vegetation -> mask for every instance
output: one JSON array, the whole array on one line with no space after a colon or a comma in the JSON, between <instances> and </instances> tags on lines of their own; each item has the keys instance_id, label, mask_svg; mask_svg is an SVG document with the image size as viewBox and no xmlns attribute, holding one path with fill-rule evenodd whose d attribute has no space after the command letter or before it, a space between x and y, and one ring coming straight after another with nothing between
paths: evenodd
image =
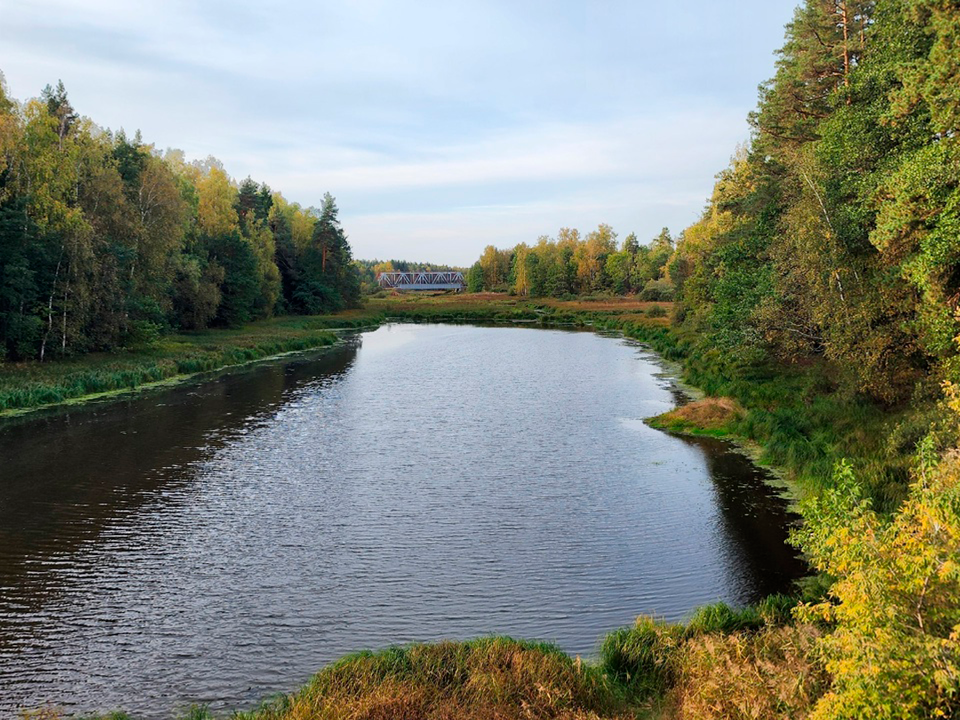
<instances>
[{"instance_id":1,"label":"vegetation","mask_svg":"<svg viewBox=\"0 0 960 720\"><path fill-rule=\"evenodd\" d=\"M52 363L7 363L0 366L0 415L131 390L154 383L179 379L194 374L212 371L285 353L331 346L337 339L331 328L357 326L366 319L348 316L332 318L278 318L260 321L237 329L210 330L198 333L171 335L123 353L93 353Z\"/></svg>"},{"instance_id":2,"label":"vegetation","mask_svg":"<svg viewBox=\"0 0 960 720\"><path fill-rule=\"evenodd\" d=\"M311 718L480 718L607 719L631 717L625 698L599 669L572 659L553 646L501 638L486 638L460 643L447 642L352 655L319 672L308 685L299 692L249 716L258 720L295 720Z\"/></svg>"},{"instance_id":3,"label":"vegetation","mask_svg":"<svg viewBox=\"0 0 960 720\"><path fill-rule=\"evenodd\" d=\"M762 87L751 140L719 175L703 216L674 240L666 230L646 247L604 225L582 237L573 229L504 251L490 245L466 274L471 294L459 298L371 297L365 318L589 324L642 340L684 364L687 379L712 397L656 420L665 427L732 434L755 442L802 489L804 524L795 536L828 587L796 608L780 597L746 610L709 605L680 626L643 618L603 640L597 669L565 658L552 649L502 639L416 647L355 656L324 670L300 693L260 712L264 717L614 717L642 713L668 718L948 718L960 715L960 214L960 12L954 0L804 0L788 27L774 77ZM77 119L61 87L20 108L0 93L0 333L7 358L46 357L148 342L166 329L235 324L282 309L309 313L353 303L356 286L331 197L317 214L297 210L252 182L236 191L219 167L187 165Z\"/></svg>"},{"instance_id":4,"label":"vegetation","mask_svg":"<svg viewBox=\"0 0 960 720\"><path fill-rule=\"evenodd\" d=\"M512 249L500 250L491 245L485 249L480 259L467 271L466 278L469 292L506 291L520 296L539 297L563 297L596 293L628 294L639 293L644 300L672 300L674 286L664 275L666 265L674 250L673 240L667 227L647 245L640 245L635 234L628 235L618 249L617 235L609 225L601 224L598 228L582 237L577 229L562 228L555 239L542 235L533 247L521 243Z\"/></svg>"},{"instance_id":5,"label":"vegetation","mask_svg":"<svg viewBox=\"0 0 960 720\"><path fill-rule=\"evenodd\" d=\"M159 152L139 137L105 131L74 111L63 85L47 86L40 97L21 104L10 98L0 74L0 361L45 360L133 346L174 331L194 331L210 326L231 327L276 314L313 314L355 306L359 300L359 281L333 197L325 195L320 208L302 208L249 178L236 184L214 158L188 164L180 151Z\"/></svg>"}]
</instances>

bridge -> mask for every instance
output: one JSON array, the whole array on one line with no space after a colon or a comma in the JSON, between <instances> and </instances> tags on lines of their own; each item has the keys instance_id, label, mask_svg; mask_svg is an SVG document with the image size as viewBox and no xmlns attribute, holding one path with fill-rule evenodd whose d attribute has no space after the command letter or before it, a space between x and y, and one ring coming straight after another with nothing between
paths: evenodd
<instances>
[{"instance_id":1,"label":"bridge","mask_svg":"<svg viewBox=\"0 0 960 720\"><path fill-rule=\"evenodd\" d=\"M378 274L377 280L380 287L404 291L451 290L458 292L464 290L466 286L462 272L456 271L450 271L424 272L383 272Z\"/></svg>"}]
</instances>

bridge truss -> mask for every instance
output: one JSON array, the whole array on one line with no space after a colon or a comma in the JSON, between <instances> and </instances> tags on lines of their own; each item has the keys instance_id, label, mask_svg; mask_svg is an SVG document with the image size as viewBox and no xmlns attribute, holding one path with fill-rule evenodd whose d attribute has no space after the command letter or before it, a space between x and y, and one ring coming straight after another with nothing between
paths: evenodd
<instances>
[{"instance_id":1,"label":"bridge truss","mask_svg":"<svg viewBox=\"0 0 960 720\"><path fill-rule=\"evenodd\" d=\"M457 292L464 290L466 286L462 272L456 271L442 271L438 272L383 272L378 274L377 279L379 287L407 291L451 290Z\"/></svg>"}]
</instances>

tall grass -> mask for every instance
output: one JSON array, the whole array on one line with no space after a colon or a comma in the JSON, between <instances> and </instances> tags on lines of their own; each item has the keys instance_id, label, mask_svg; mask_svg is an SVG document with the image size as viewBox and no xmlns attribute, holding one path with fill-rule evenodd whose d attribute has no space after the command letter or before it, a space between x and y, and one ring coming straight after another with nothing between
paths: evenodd
<instances>
[{"instance_id":1,"label":"tall grass","mask_svg":"<svg viewBox=\"0 0 960 720\"><path fill-rule=\"evenodd\" d=\"M354 653L320 670L305 686L292 694L272 698L256 709L230 715L237 720L437 719L442 720L626 720L630 718L668 718L672 720L801 717L825 689L827 680L813 647L820 630L808 625L794 624L790 613L796 601L786 596L772 596L755 605L738 610L719 603L696 611L686 624L671 624L640 616L633 627L617 629L602 639L597 663L570 657L551 644L498 637L414 645ZM176 720L213 720L206 707L196 705ZM58 720L61 716L51 710L27 715L33 720ZM131 720L124 714L113 714L98 720Z\"/></svg>"},{"instance_id":2,"label":"tall grass","mask_svg":"<svg viewBox=\"0 0 960 720\"><path fill-rule=\"evenodd\" d=\"M442 718L470 720L485 718L580 719L633 718L623 693L600 669L572 659L552 645L495 637L457 643L453 642L390 648L376 653L364 652L351 655L320 671L301 691L259 710L239 716L248 720L287 720L367 718Z\"/></svg>"}]
</instances>

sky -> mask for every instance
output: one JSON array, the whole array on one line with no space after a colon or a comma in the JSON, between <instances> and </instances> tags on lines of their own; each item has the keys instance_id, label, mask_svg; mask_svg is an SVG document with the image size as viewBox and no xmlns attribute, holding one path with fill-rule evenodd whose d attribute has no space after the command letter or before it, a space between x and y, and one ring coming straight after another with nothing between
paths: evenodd
<instances>
[{"instance_id":1,"label":"sky","mask_svg":"<svg viewBox=\"0 0 960 720\"><path fill-rule=\"evenodd\" d=\"M701 214L716 175L750 134L746 118L757 102L757 85L769 78L796 0L593 1L325 0L280 3L212 0L0 0L0 66L12 96L25 101L61 78L77 111L104 127L140 132L157 149L181 148L190 160L216 156L236 180L250 176L305 206L320 204L324 191L333 194L356 257L471 265L487 244L508 248L570 226L585 232L607 222L622 238L634 231L645 242L666 226L677 234Z\"/></svg>"}]
</instances>

